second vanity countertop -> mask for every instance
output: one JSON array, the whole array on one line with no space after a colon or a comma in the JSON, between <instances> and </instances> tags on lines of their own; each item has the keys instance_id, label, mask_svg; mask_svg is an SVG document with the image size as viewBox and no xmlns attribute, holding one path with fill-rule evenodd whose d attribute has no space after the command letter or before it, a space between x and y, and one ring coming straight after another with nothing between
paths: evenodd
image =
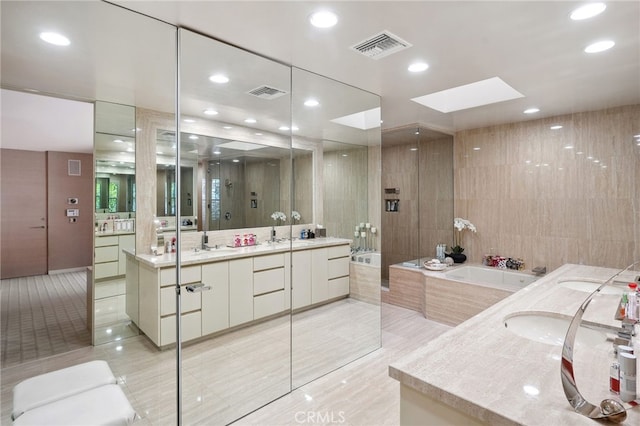
<instances>
[{"instance_id":1,"label":"second vanity countertop","mask_svg":"<svg viewBox=\"0 0 640 426\"><path fill-rule=\"evenodd\" d=\"M590 293L575 290L558 285L563 280L605 281L619 271L614 269L567 264L440 336L419 349L390 365L388 373L402 384L450 407L492 425L531 424L594 425L598 423L575 412L564 395L560 377L560 363L562 347L533 341L519 336L505 328L505 319L517 313L542 313L570 320ZM576 346L573 354L577 387L588 401L597 405L602 399L614 397L608 390L609 364L614 360L612 342L606 341L594 347ZM613 318L620 296L599 294L592 300L583 317L583 322L594 322L609 327L619 327L620 323ZM637 407L629 411L625 424L640 424L640 414ZM452 299L451 310L457 307Z\"/></svg>"},{"instance_id":2,"label":"second vanity countertop","mask_svg":"<svg viewBox=\"0 0 640 426\"><path fill-rule=\"evenodd\" d=\"M181 265L190 265L264 255L286 252L292 249L293 251L351 244L352 240L332 237L323 237L314 239L273 242L263 242L257 245L240 247L230 247L224 246L207 250L194 251L193 249L182 252ZM133 256L142 263L153 268L158 268L175 266L177 258L176 253L168 253L158 256L147 254L142 254L136 255L134 251L125 249L124 252L131 256Z\"/></svg>"}]
</instances>

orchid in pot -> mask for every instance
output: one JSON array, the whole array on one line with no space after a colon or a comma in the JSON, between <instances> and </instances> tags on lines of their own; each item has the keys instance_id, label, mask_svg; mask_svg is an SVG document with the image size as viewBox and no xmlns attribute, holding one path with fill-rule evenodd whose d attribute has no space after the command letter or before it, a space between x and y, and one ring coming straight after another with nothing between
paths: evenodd
<instances>
[{"instance_id":1,"label":"orchid in pot","mask_svg":"<svg viewBox=\"0 0 640 426\"><path fill-rule=\"evenodd\" d=\"M449 256L453 258L454 262L459 263L463 263L466 259L466 255L463 254L465 248L461 247L462 233L465 229L467 229L475 233L477 228L468 220L461 218L454 218L454 227L456 231L454 231L454 246L451 247L451 253Z\"/></svg>"}]
</instances>

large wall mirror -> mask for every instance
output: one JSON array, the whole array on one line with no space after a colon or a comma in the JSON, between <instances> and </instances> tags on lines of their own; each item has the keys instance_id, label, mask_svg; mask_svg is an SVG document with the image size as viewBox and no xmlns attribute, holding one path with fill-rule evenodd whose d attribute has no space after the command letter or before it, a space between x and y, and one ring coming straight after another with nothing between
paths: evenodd
<instances>
[{"instance_id":1,"label":"large wall mirror","mask_svg":"<svg viewBox=\"0 0 640 426\"><path fill-rule=\"evenodd\" d=\"M290 195L283 196L283 188L290 187L291 153L290 122L291 72L289 67L192 32L180 28L180 130L179 139L181 166L193 170L193 186L185 173L181 176L182 222L193 218L199 231L208 231L208 244L229 244L234 231L243 228L253 232L270 229L273 221L270 216L275 211L290 212ZM205 377L211 392L206 403L216 410L208 419L208 423L227 424L291 391L291 335L288 290L280 289L254 297L255 289L279 279L263 277L258 265L266 259L274 263L269 273L282 278L288 275L289 253L280 253L267 257L241 258L202 267L202 281L209 284L212 290L202 292L203 329L209 325L205 308L224 297L229 314L224 324L232 329L217 337L213 336L205 343L210 350L185 363L185 372ZM184 196L193 188L193 217L185 215ZM261 302L269 298L275 299L275 304L269 315L261 314ZM244 305L238 290L250 283L250 304ZM199 407L189 407L185 409L184 419L197 419ZM281 227L278 237L290 237L289 227ZM174 128L166 127L162 129L169 138ZM185 231L183 240L185 244L189 237ZM200 239L196 239L195 248L199 248Z\"/></svg>"},{"instance_id":2,"label":"large wall mirror","mask_svg":"<svg viewBox=\"0 0 640 426\"><path fill-rule=\"evenodd\" d=\"M298 129L293 138L294 147L306 147L313 155L306 154L295 158L299 164L312 164L316 171L311 193L317 221L325 226L327 235L353 240L352 253L359 247L354 234L357 226L358 239L364 234L368 236L371 245L368 255L371 260L380 255L373 250L373 239L380 235L370 231L380 227L378 164L380 153L380 100L378 96L304 70L292 68L292 121ZM292 317L292 387L298 387L380 347L380 270L375 261L367 263L350 262L349 271L349 297L312 309L294 309ZM310 187L306 180L295 178L293 184L305 189L299 193L303 196ZM295 271L296 262L303 262L302 256L294 252L292 259Z\"/></svg>"}]
</instances>

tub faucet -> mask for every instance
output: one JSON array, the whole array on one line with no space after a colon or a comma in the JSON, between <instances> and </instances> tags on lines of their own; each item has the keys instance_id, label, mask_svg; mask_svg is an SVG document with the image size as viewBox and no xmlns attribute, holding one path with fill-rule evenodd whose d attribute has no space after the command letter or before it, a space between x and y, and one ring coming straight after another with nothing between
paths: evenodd
<instances>
[{"instance_id":1,"label":"tub faucet","mask_svg":"<svg viewBox=\"0 0 640 426\"><path fill-rule=\"evenodd\" d=\"M532 272L537 275L542 275L546 274L546 266L537 266L532 269Z\"/></svg>"}]
</instances>

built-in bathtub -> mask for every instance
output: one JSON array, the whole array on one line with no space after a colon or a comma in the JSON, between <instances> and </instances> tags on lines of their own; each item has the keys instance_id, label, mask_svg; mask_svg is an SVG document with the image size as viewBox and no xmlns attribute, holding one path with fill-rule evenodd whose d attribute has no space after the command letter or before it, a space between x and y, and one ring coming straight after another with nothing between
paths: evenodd
<instances>
[{"instance_id":1,"label":"built-in bathtub","mask_svg":"<svg viewBox=\"0 0 640 426\"><path fill-rule=\"evenodd\" d=\"M515 292L525 287L535 281L538 277L531 274L504 269L476 266L457 266L443 273L447 279L470 283Z\"/></svg>"},{"instance_id":2,"label":"built-in bathtub","mask_svg":"<svg viewBox=\"0 0 640 426\"><path fill-rule=\"evenodd\" d=\"M352 255L350 266L350 297L359 300L370 303L380 304L380 287L381 275L380 271L381 263L381 254L378 252L370 252L368 253L361 253Z\"/></svg>"},{"instance_id":3,"label":"built-in bathtub","mask_svg":"<svg viewBox=\"0 0 640 426\"><path fill-rule=\"evenodd\" d=\"M473 265L455 265L441 272L429 271L423 268L407 267L403 263L389 266L389 291L384 296L384 301L420 312L428 319L455 326L479 313L535 281L537 277L531 274L516 271Z\"/></svg>"}]
</instances>

